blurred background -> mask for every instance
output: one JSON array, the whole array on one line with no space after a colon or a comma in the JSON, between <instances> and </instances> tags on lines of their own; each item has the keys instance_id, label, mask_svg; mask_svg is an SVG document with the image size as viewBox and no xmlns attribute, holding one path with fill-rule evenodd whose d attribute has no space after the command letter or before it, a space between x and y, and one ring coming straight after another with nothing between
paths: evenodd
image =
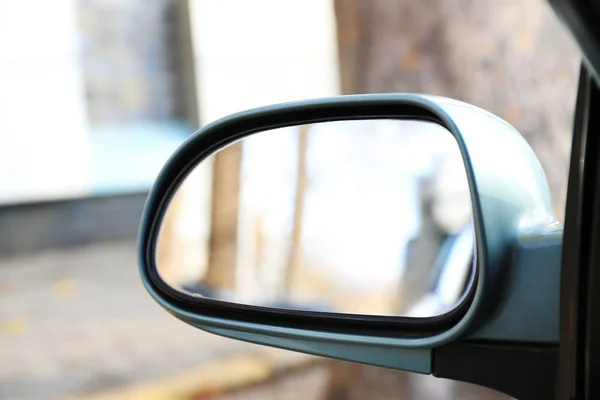
<instances>
[{"instance_id":1,"label":"blurred background","mask_svg":"<svg viewBox=\"0 0 600 400\"><path fill-rule=\"evenodd\" d=\"M419 92L448 96L472 103L505 118L525 136L541 160L551 184L557 217L563 219L572 117L580 57L572 41L544 1L440 0L287 0L62 0L51 2L40 0L0 1L0 254L0 399L203 399L330 399L505 398L499 394L470 385L367 366L320 359L221 338L197 330L175 320L150 299L138 278L135 245L140 215L150 185L166 159L195 129L232 112L282 101L350 93ZM240 147L231 147L204 169L205 195L194 218L215 212L210 199L232 187L214 188L214 182L225 182L242 160ZM222 250L223 264L233 252ZM212 229L199 221L199 229Z\"/></svg>"}]
</instances>

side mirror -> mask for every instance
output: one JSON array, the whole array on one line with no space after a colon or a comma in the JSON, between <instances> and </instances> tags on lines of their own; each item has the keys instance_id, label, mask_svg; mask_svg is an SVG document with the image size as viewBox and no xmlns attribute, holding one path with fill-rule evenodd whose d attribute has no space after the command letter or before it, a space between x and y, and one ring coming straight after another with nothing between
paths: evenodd
<instances>
[{"instance_id":1,"label":"side mirror","mask_svg":"<svg viewBox=\"0 0 600 400\"><path fill-rule=\"evenodd\" d=\"M216 334L260 344L329 357L466 381L494 388L520 398L550 398L557 359L562 228L553 215L549 188L539 161L523 137L505 121L477 107L447 98L410 94L344 96L282 104L255 109L228 116L199 130L177 150L163 169L149 195L140 228L139 259L142 280L151 296L172 315L191 325ZM299 169L317 168L305 179L315 185L313 176L321 177L320 196L312 199L312 231L320 234L310 249L300 249L292 228L279 237L280 253L270 253L271 283L250 287L255 261L237 256L237 271L207 280L205 249L175 266L164 260L169 245L163 243L171 206L189 185L198 197L210 181L200 171L221 151L236 142L247 148L254 146L254 180L242 174L243 185L263 185L253 199L235 203L236 211L251 203L266 210L276 222L291 227L293 218L274 203L265 207L268 198L277 198L280 204L293 204ZM445 233L436 245L430 245L415 281L399 265L407 260L406 243L426 218L436 220ZM420 207L409 202L415 198L415 180L429 176L435 190L442 191L428 215L413 215ZM306 134L323 148L302 162L289 158L291 144L306 146ZM283 272L288 262L311 278L290 286ZM278 156L290 170L278 178L266 158ZM305 255L303 263L281 256L300 252ZM202 222L184 214L180 220L193 224ZM249 168L251 158L243 158L242 172ZM206 248L206 243L195 242L196 250ZM348 188L334 192L346 181ZM339 254L335 262L326 257Z\"/></svg>"}]
</instances>

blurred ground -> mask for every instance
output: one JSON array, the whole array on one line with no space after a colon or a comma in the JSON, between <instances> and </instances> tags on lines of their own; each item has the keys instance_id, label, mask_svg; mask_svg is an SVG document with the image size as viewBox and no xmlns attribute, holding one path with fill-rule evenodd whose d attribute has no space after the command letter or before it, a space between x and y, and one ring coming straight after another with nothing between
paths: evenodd
<instances>
[{"instance_id":1,"label":"blurred ground","mask_svg":"<svg viewBox=\"0 0 600 400\"><path fill-rule=\"evenodd\" d=\"M286 375L278 379L271 380L239 391L235 391L218 397L219 400L258 400L267 399L290 400L322 400L327 383L327 368L323 365L303 369L297 372Z\"/></svg>"},{"instance_id":2,"label":"blurred ground","mask_svg":"<svg viewBox=\"0 0 600 400\"><path fill-rule=\"evenodd\" d=\"M243 399L324 400L328 381L328 370L322 359L223 338L190 327L175 319L159 307L147 294L138 276L134 243L96 245L68 250L43 252L33 255L0 259L0 399L78 399L83 400L152 399L208 399L231 400ZM469 389L460 395L442 380L414 375L410 398L469 398L487 398L485 391ZM399 372L371 367L369 374L353 397L361 398L368 393L380 399L397 398ZM372 377L386 377L386 384L371 385Z\"/></svg>"},{"instance_id":3,"label":"blurred ground","mask_svg":"<svg viewBox=\"0 0 600 400\"><path fill-rule=\"evenodd\" d=\"M175 319L158 306L147 294L138 276L134 243L94 245L66 251L45 252L29 256L0 259L0 392L0 399L51 399L93 393L128 385L133 382L145 382L159 379L202 364L209 364L225 357L248 352L256 353L268 349L239 341L229 340L194 329ZM278 355L293 353L278 351Z\"/></svg>"}]
</instances>

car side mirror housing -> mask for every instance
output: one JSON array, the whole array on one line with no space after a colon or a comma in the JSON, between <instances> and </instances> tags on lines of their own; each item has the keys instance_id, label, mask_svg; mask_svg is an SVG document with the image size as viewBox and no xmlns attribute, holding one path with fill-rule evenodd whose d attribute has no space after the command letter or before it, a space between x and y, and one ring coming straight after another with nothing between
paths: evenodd
<instances>
[{"instance_id":1,"label":"car side mirror housing","mask_svg":"<svg viewBox=\"0 0 600 400\"><path fill-rule=\"evenodd\" d=\"M150 192L144 211L139 234L139 262L141 277L150 295L173 316L197 328L220 335L259 344L367 364L457 379L488 386L518 397L533 398L551 393L541 387L551 381L559 337L559 305L562 228L554 216L549 186L537 157L525 140L511 125L487 111L453 99L419 94L379 94L343 96L279 104L237 113L210 124L196 132L176 151L163 168ZM424 316L369 314L359 312L269 305L235 297L219 297L176 288L161 273L157 255L162 226L168 207L184 181L195 168L217 152L236 142L246 140L267 131L347 121L413 121L438 126L457 147L468 185L469 208L474 241L463 293L449 310ZM523 372L517 364L503 359L502 353L522 356L528 368L546 365L536 379ZM498 370L487 374L480 371L486 362L497 362Z\"/></svg>"}]
</instances>

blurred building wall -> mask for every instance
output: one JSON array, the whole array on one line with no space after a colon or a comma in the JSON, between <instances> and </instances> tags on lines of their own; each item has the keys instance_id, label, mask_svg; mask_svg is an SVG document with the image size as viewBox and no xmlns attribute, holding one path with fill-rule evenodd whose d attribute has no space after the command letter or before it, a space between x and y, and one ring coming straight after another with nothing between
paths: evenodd
<instances>
[{"instance_id":1,"label":"blurred building wall","mask_svg":"<svg viewBox=\"0 0 600 400\"><path fill-rule=\"evenodd\" d=\"M49 1L45 0L0 1L0 131L0 204L24 201L60 198L80 195L86 191L87 173L85 162L88 156L87 122L81 64L79 60L77 27L75 22L76 0Z\"/></svg>"},{"instance_id":2,"label":"blurred building wall","mask_svg":"<svg viewBox=\"0 0 600 400\"><path fill-rule=\"evenodd\" d=\"M91 123L102 123L129 122L143 120L163 121L181 118L183 105L180 93L180 75L181 63L177 41L177 17L175 8L177 0L136 0L132 1L78 0L77 14L81 38L81 52L86 88L86 100Z\"/></svg>"},{"instance_id":3,"label":"blurred building wall","mask_svg":"<svg viewBox=\"0 0 600 400\"><path fill-rule=\"evenodd\" d=\"M0 254L11 254L109 240L135 240L145 195L168 156L193 130L183 114L185 99L182 93L185 84L179 72L182 66L179 44L185 40L177 31L176 0L62 0L55 2L40 0L26 0L18 2L0 1L0 165L0 224Z\"/></svg>"}]
</instances>

